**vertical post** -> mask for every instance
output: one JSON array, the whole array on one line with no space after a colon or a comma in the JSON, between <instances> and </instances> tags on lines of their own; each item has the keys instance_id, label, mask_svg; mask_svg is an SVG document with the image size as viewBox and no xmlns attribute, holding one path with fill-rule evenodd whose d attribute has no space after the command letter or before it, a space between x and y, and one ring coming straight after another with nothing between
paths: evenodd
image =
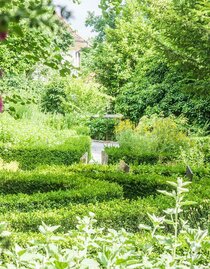
<instances>
[{"instance_id":1,"label":"vertical post","mask_svg":"<svg viewBox=\"0 0 210 269\"><path fill-rule=\"evenodd\" d=\"M108 156L106 152L104 151L102 151L101 154L101 164L103 165L107 165L108 163Z\"/></svg>"},{"instance_id":2,"label":"vertical post","mask_svg":"<svg viewBox=\"0 0 210 269\"><path fill-rule=\"evenodd\" d=\"M88 164L88 152L87 152L80 158L80 162L84 164Z\"/></svg>"},{"instance_id":3,"label":"vertical post","mask_svg":"<svg viewBox=\"0 0 210 269\"><path fill-rule=\"evenodd\" d=\"M188 177L191 182L193 179L193 173L190 167L188 165L186 168L186 177Z\"/></svg>"}]
</instances>

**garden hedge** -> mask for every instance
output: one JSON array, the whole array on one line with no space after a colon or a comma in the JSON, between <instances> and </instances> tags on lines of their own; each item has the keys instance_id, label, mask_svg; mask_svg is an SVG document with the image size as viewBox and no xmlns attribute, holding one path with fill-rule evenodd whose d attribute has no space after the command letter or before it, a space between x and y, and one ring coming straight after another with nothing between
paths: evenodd
<instances>
[{"instance_id":1,"label":"garden hedge","mask_svg":"<svg viewBox=\"0 0 210 269\"><path fill-rule=\"evenodd\" d=\"M41 147L30 147L30 146L22 148L21 146L14 146L10 147L0 146L0 158L7 162L16 161L20 164L20 168L27 170L33 169L39 165L44 164L52 165L53 164L59 165L60 164L69 165L80 161L81 156L86 152L90 153L91 139L87 136L72 136L62 144L56 146L52 146L48 145Z\"/></svg>"},{"instance_id":2,"label":"garden hedge","mask_svg":"<svg viewBox=\"0 0 210 269\"><path fill-rule=\"evenodd\" d=\"M109 183L104 181L93 180L89 179L90 180L78 189L60 190L48 192L36 193L30 195L21 193L18 194L0 195L0 213L10 212L14 210L21 211L31 211L39 209L47 209L60 208L68 205L71 203L93 203L102 201L106 201L117 198L123 198L123 193L122 188L117 184L113 183Z\"/></svg>"},{"instance_id":3,"label":"garden hedge","mask_svg":"<svg viewBox=\"0 0 210 269\"><path fill-rule=\"evenodd\" d=\"M160 155L159 153L136 154L138 153L134 152L120 148L114 147L107 147L106 146L105 151L108 155L108 160L109 164L114 164L119 162L120 160L124 160L126 163L131 164L135 164L137 165L146 163L153 164L157 163L160 160L164 162L165 161L169 161L167 160L173 159L173 156L168 154L162 155L164 154Z\"/></svg>"},{"instance_id":4,"label":"garden hedge","mask_svg":"<svg viewBox=\"0 0 210 269\"><path fill-rule=\"evenodd\" d=\"M39 172L35 170L30 171L16 172L17 173L9 172L0 172L0 194L16 194L20 193L31 194L38 192L47 192L59 190L78 189L85 185L89 184L90 179L83 176L81 174L69 173L68 174L60 171L60 168L57 173L50 171L46 172Z\"/></svg>"},{"instance_id":5,"label":"garden hedge","mask_svg":"<svg viewBox=\"0 0 210 269\"><path fill-rule=\"evenodd\" d=\"M178 176L185 177L186 167L180 164L174 165L149 165L131 166L131 173L125 173L119 170L118 166L111 165L107 166L95 165L87 165L77 164L67 167L63 166L43 167L39 167L37 171L41 172L44 170L52 173L73 173L78 176L97 179L117 183L123 187L124 198L135 199L138 197L144 197L152 195L156 197L158 189L171 189L167 182L168 181L176 181ZM194 184L191 185L194 186L196 182L202 186L201 182L205 182L206 185L209 181L208 178L210 178L210 166L205 168L201 167L193 168L194 177L193 178Z\"/></svg>"},{"instance_id":6,"label":"garden hedge","mask_svg":"<svg viewBox=\"0 0 210 269\"><path fill-rule=\"evenodd\" d=\"M117 171L117 166L81 165L65 166L46 166L40 167L32 171L26 171L15 173L0 173L0 186L2 190L2 194L0 197L1 208L0 220L7 220L15 231L20 232L36 231L42 221L52 225L61 225L64 232L75 227L76 223L76 216L85 216L90 212L94 212L98 221L98 226L118 229L123 227L130 231L138 231L138 227L139 223L149 224L147 213L161 214L164 209L172 207L173 203L172 199L161 194L157 195L157 189L168 189L167 180L175 180L178 174L182 175L184 172L184 167L179 165L175 166L170 174L170 165L166 168L162 165L148 166L150 165L144 165L137 167L132 167L131 175ZM195 173L195 177L190 187L190 191L186 194L188 199L198 203L187 208L186 213L187 217L193 226L200 225L201 227L208 228L210 211L210 180L208 168L202 169L198 168ZM136 198L129 200L124 200L123 197ZM22 193L18 194L18 185Z\"/></svg>"},{"instance_id":7,"label":"garden hedge","mask_svg":"<svg viewBox=\"0 0 210 269\"><path fill-rule=\"evenodd\" d=\"M0 214L0 220L9 222L13 230L20 232L35 232L39 229L37 228L42 222L42 221L49 225L61 225L60 232L65 232L76 227L77 221L76 216L81 216L79 217L87 216L89 212L94 212L97 220L97 226L100 227L119 229L124 228L128 231L136 232L139 231L138 227L140 223L145 224L151 224L147 213L159 215L162 215L164 209L169 208L174 205L173 204L172 200L168 197L160 195L155 198L149 197L131 201L130 200L116 199L109 201L99 203L81 204L73 204L63 208L46 210L47 209L39 210L35 210L27 212L18 212L16 211ZM209 208L210 203L203 202L203 203L191 206L192 207L186 207L185 214L185 219L189 221L193 228L200 225L200 227L205 229L208 228L210 229L208 219L210 212Z\"/></svg>"}]
</instances>

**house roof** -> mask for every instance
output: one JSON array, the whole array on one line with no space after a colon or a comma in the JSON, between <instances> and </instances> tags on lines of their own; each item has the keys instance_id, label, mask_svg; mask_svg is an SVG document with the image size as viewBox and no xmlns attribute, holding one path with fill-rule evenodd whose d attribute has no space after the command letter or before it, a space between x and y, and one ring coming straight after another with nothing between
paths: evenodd
<instances>
[{"instance_id":1,"label":"house roof","mask_svg":"<svg viewBox=\"0 0 210 269\"><path fill-rule=\"evenodd\" d=\"M78 51L89 46L87 41L80 36L79 36L77 32L72 29L70 25L69 27L69 30L73 37L74 41L74 43L72 49Z\"/></svg>"},{"instance_id":2,"label":"house roof","mask_svg":"<svg viewBox=\"0 0 210 269\"><path fill-rule=\"evenodd\" d=\"M71 50L78 51L82 49L82 48L86 48L89 47L88 41L87 41L84 39L74 30L72 28L63 17L62 17L57 14L57 17L58 15L60 21L66 28L71 34L73 38L74 42L72 46L70 48Z\"/></svg>"}]
</instances>

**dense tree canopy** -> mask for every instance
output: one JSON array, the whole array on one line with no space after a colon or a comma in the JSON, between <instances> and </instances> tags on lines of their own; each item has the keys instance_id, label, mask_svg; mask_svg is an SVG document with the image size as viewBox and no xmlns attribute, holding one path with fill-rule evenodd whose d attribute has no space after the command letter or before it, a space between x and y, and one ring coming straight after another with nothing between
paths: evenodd
<instances>
[{"instance_id":1,"label":"dense tree canopy","mask_svg":"<svg viewBox=\"0 0 210 269\"><path fill-rule=\"evenodd\" d=\"M210 118L210 109L208 104L209 82L210 63L209 59L209 2L204 0L186 0L182 1L174 0L131 0L125 1L101 1L103 16L95 18L92 14L88 19L87 24L95 25L95 29L103 38L95 39L93 48L87 55L87 62L92 72L96 74L97 79L106 87L109 94L117 97L115 109L135 121L146 113L162 113L167 115L171 113L177 115L184 114L192 121L205 123ZM113 23L111 25L109 14L113 9L115 10Z\"/></svg>"},{"instance_id":2,"label":"dense tree canopy","mask_svg":"<svg viewBox=\"0 0 210 269\"><path fill-rule=\"evenodd\" d=\"M62 75L68 73L71 68L71 63L63 60L64 52L68 49L72 42L72 38L65 23L60 18L55 11L57 9L59 14L59 10L53 5L52 1L39 0L35 1L27 0L22 1L16 0L11 0L9 1L0 1L0 6L1 10L0 15L0 34L1 44L0 42L1 49L0 53L1 65L1 69L5 72L20 73L24 71L26 72L33 71L37 62L46 65L50 67L59 69ZM60 7L61 16L67 17L71 15L64 7Z\"/></svg>"}]
</instances>

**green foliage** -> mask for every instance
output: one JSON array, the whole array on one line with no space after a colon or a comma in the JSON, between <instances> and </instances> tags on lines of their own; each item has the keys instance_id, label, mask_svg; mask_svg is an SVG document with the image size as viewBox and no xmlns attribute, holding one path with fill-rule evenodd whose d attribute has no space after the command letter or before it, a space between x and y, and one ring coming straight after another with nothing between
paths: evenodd
<instances>
[{"instance_id":1,"label":"green foliage","mask_svg":"<svg viewBox=\"0 0 210 269\"><path fill-rule=\"evenodd\" d=\"M42 99L42 109L45 111L54 113L71 114L78 117L79 116L84 119L88 117L93 114L103 113L109 105L111 98L107 95L103 93L103 91L97 83L92 82L88 82L84 80L77 78L76 79L70 78L61 79L58 77L55 81L55 79L46 86L46 91L44 91Z\"/></svg>"},{"instance_id":2,"label":"green foliage","mask_svg":"<svg viewBox=\"0 0 210 269\"><path fill-rule=\"evenodd\" d=\"M135 199L138 197L146 197L152 195L156 195L157 189L161 188L166 189L166 177L161 175L158 175L154 173L150 173L146 174L145 173L131 174L126 174L113 167L113 170L108 167L102 168L95 166L88 165L86 166L71 166L67 168L63 167L63 171L66 173L74 173L78 175L90 178L117 183L123 187L124 198ZM54 167L56 168L50 168L54 171L58 171L61 169ZM173 176L169 179L173 181ZM169 180L168 176L167 180ZM45 170L46 172L46 167Z\"/></svg>"},{"instance_id":3,"label":"green foliage","mask_svg":"<svg viewBox=\"0 0 210 269\"><path fill-rule=\"evenodd\" d=\"M10 220L12 227L18 231L35 231L38 224L43 220L48 224L55 225L62 223L64 230L75 227L75 215L85 216L90 211L96 213L99 224L100 225L117 229L122 226L131 231L137 231L137 223L141 222L148 224L146 220L147 212L153 213L162 211L169 206L173 206L169 200L156 193L159 188L169 191L170 189L167 185L167 180L174 181L177 175L185 176L185 168L179 164L177 165L145 165L136 167L132 167L131 174L126 174L118 171L117 166L76 165L68 167L44 166L32 172L27 172L15 174L9 173L1 173L1 188L4 195L8 193L6 200L2 198L2 212L6 213L2 217ZM210 191L209 178L210 172L208 168L199 168L193 168L194 176L194 181L187 196L199 204L190 207L185 216L190 222L193 227L197 227L198 223L207 229L208 225L209 205L209 195ZM123 197L121 196L136 200L125 200L121 199L109 201L116 197ZM17 194L18 185L21 192L26 194ZM80 203L76 206L68 203ZM96 201L104 201L108 202L96 203ZM81 203L89 203L83 206ZM19 211L26 211L23 214ZM107 186L104 181L108 181ZM12 192L17 195L12 196ZM59 190L56 194L56 188ZM35 208L40 211L34 211Z\"/></svg>"},{"instance_id":4,"label":"green foliage","mask_svg":"<svg viewBox=\"0 0 210 269\"><path fill-rule=\"evenodd\" d=\"M43 221L49 225L62 225L61 232L66 232L70 229L74 229L76 225L76 216L85 216L91 211L95 213L97 217L98 221L98 225L108 228L112 228L119 229L123 227L130 231L138 231L138 223L140 222L148 224L150 223L147 219L147 211L152 213L157 212L158 208L154 200L154 204L151 198L150 201L142 199L135 201L123 200L113 199L115 200L98 203L83 204L74 204L58 209L50 209L46 211L45 209L26 212L22 212L16 211L11 212L0 215L1 220L9 221L12 228L13 229L18 232L24 232L26 233L30 231L37 232L37 226Z\"/></svg>"},{"instance_id":5,"label":"green foliage","mask_svg":"<svg viewBox=\"0 0 210 269\"><path fill-rule=\"evenodd\" d=\"M46 124L42 119L33 117L33 121L25 120L16 120L5 113L0 117L0 124L1 132L0 134L1 150L0 154L3 160L10 162L15 160L19 162L20 168L27 169L31 169L40 164L71 164L79 161L82 155L86 152L90 153L90 138L87 136L78 136L76 131L64 129L65 130L57 130Z\"/></svg>"},{"instance_id":6,"label":"green foliage","mask_svg":"<svg viewBox=\"0 0 210 269\"><path fill-rule=\"evenodd\" d=\"M66 236L71 237L72 243L69 247L61 248L60 242L68 240L64 237L56 236L55 231L61 228L58 226L47 226L44 222L39 226L39 230L45 238L42 242L32 241L26 250L16 245L8 252L1 248L1 252L9 259L10 264L24 266L24 268L30 268L33 266L57 268L71 268L72 265L76 268L142 268L176 268L187 268L186 265L195 268L208 268L209 242L208 230L192 229L185 220L181 219L180 214L183 210L183 206L191 206L193 202L185 200L184 194L189 190L185 186L190 184L178 178L177 183L173 182L167 182L177 189L170 192L160 191L165 195L175 200L175 206L164 211L165 216L159 217L153 214L147 214L153 224L153 228L147 225L140 225L139 228L149 230L151 235L149 242L139 245L135 239L134 235L127 233L123 228L119 231L109 229L105 233L103 228L95 228L95 214L89 212L89 217L77 218L78 223L75 230L70 231ZM2 223L1 227L3 239L10 236L6 229L5 223ZM168 226L172 226L172 231L164 234L158 234L158 231ZM3 260L3 268L7 268L8 260ZM40 256L42 260L40 263Z\"/></svg>"},{"instance_id":7,"label":"green foliage","mask_svg":"<svg viewBox=\"0 0 210 269\"><path fill-rule=\"evenodd\" d=\"M184 131L182 126L184 125L185 121L184 119L177 119L173 117L169 117L165 118L161 117L157 117L155 114L150 117L142 117L138 125L135 130L137 135L147 137L154 148L155 151L159 153L169 153L169 151L171 155L175 155L180 152L180 147L185 147L185 148L189 147L190 140L189 139Z\"/></svg>"},{"instance_id":8,"label":"green foliage","mask_svg":"<svg viewBox=\"0 0 210 269\"><path fill-rule=\"evenodd\" d=\"M159 160L163 161L167 161L170 159L170 155L161 155L161 156L157 153L151 153L153 152L147 153L134 153L127 149L118 148L114 147L107 147L106 146L105 151L108 155L108 160L109 164L113 164L117 163L121 160L123 160L127 163L132 164L136 164L136 165L145 163L154 164L158 162Z\"/></svg>"},{"instance_id":9,"label":"green foliage","mask_svg":"<svg viewBox=\"0 0 210 269\"><path fill-rule=\"evenodd\" d=\"M51 117L42 113L38 112L32 107L31 108L33 113L31 115L28 110L26 114L23 118L24 119L16 120L12 117L6 113L1 114L0 121L0 130L1 128L0 139L1 143L9 144L7 146L16 145L21 145L21 147L27 146L31 146L35 147L36 146L41 147L46 145L51 146L62 144L69 138L77 135L76 131L70 130L63 128L59 128L58 121L61 119L53 116Z\"/></svg>"},{"instance_id":10,"label":"green foliage","mask_svg":"<svg viewBox=\"0 0 210 269\"><path fill-rule=\"evenodd\" d=\"M119 121L115 119L111 119L103 118L103 114L100 118L100 116L97 118L91 118L88 124L90 131L91 138L98 140L109 140L113 141L116 140L115 128L118 122Z\"/></svg>"},{"instance_id":11,"label":"green foliage","mask_svg":"<svg viewBox=\"0 0 210 269\"><path fill-rule=\"evenodd\" d=\"M53 191L45 192L42 189L38 190L42 192L33 193L29 195L25 193L2 195L0 197L1 213L12 212L16 211L21 212L27 212L39 210L47 210L47 209L51 210L55 208L61 208L69 205L70 204L84 204L100 202L123 197L122 196L122 190L117 184L111 183L95 180L89 179L85 179L79 178L77 183L77 185L75 181L75 186L67 185L66 183L65 190L57 189ZM26 189L23 191L26 192Z\"/></svg>"},{"instance_id":12,"label":"green foliage","mask_svg":"<svg viewBox=\"0 0 210 269\"><path fill-rule=\"evenodd\" d=\"M147 197L151 195L155 197L157 189L167 189L166 181L173 181L179 176L185 176L186 172L186 168L183 164L177 163L179 164L164 164L132 166L131 165L130 174L119 171L119 165L110 166L90 165L82 165L78 164L68 167L64 167L61 169L67 173L72 173L73 172L89 178L104 180L111 182L115 182L122 186L125 198L135 199L138 197ZM209 197L208 193L209 185L208 179L210 175L209 165L206 167L197 165L191 167L193 171L194 175L193 179L195 183L191 186L190 191L194 192L194 199L198 199L200 202L204 199ZM57 171L58 168L50 168ZM205 187L202 191L202 185L205 185Z\"/></svg>"},{"instance_id":13,"label":"green foliage","mask_svg":"<svg viewBox=\"0 0 210 269\"><path fill-rule=\"evenodd\" d=\"M64 141L63 143L57 145L53 145L47 144L42 146L38 146L34 147L29 145L24 147L22 146L1 146L1 151L0 155L3 160L8 161L12 161L16 160L20 164L20 168L30 170L41 164L58 164L56 165L62 164L69 165L75 162L79 162L82 155L86 152L90 152L90 141L89 137L83 136L72 136Z\"/></svg>"},{"instance_id":14,"label":"green foliage","mask_svg":"<svg viewBox=\"0 0 210 269\"><path fill-rule=\"evenodd\" d=\"M23 114L23 110L25 112L31 104L32 105L37 104L39 101L40 97L40 93L42 92L44 84L38 80L34 80L29 76L28 76L24 73L21 74L17 75L4 75L0 80L0 93L3 98L4 106L4 111L8 112L10 114L15 118L18 119L18 118L22 118Z\"/></svg>"},{"instance_id":15,"label":"green foliage","mask_svg":"<svg viewBox=\"0 0 210 269\"><path fill-rule=\"evenodd\" d=\"M150 115L155 113L164 115L165 116L173 115L177 116L182 115L188 119L189 124L204 127L209 120L209 114L210 112L208 96L199 96L179 89L184 86L182 80L184 77L181 71L172 72L167 65L156 60L152 63L147 61L137 66L135 71L129 81L121 89L116 100L116 111L121 113L137 124L139 120L143 115ZM142 70L142 64L144 64L146 70ZM193 127L188 125L189 131Z\"/></svg>"},{"instance_id":16,"label":"green foliage","mask_svg":"<svg viewBox=\"0 0 210 269\"><path fill-rule=\"evenodd\" d=\"M163 118L155 115L149 117L142 117L138 125L134 130L130 128L126 130L126 129L119 132L117 136L119 143L120 148L106 148L106 151L110 157L109 159L111 163L118 161L123 158L127 163L132 163L134 162L138 164L145 162L148 163L148 162L153 163L159 160L165 161L164 160L176 158L180 153L180 148L188 149L190 146L190 140L183 131L179 121L172 117Z\"/></svg>"},{"instance_id":17,"label":"green foliage","mask_svg":"<svg viewBox=\"0 0 210 269\"><path fill-rule=\"evenodd\" d=\"M44 65L50 68L55 69L62 75L70 74L72 67L71 62L66 60L65 56L67 50L72 43L72 37L66 25L55 13L55 8L52 3L52 1L45 1L39 0L35 2L30 0L19 1L10 1L6 1L3 5L0 15L0 33L7 33L5 40L1 40L1 49L0 53L1 65L1 72L9 74L19 74L23 72L32 73L37 67L39 63L39 67Z\"/></svg>"},{"instance_id":18,"label":"green foliage","mask_svg":"<svg viewBox=\"0 0 210 269\"><path fill-rule=\"evenodd\" d=\"M160 1L162 0L136 1L116 1L112 3L108 1L102 1L102 18L90 16L89 22L99 34L91 50L85 54L86 62L91 72L95 73L97 78L106 88L108 94L116 97L114 110L124 115L137 124L142 116L156 113L166 116L173 115L177 116L183 115L189 119L189 123L203 128L208 124L210 115L208 94L209 88L209 59L208 54L209 26L208 5L207 1ZM198 46L193 45L198 42Z\"/></svg>"},{"instance_id":19,"label":"green foliage","mask_svg":"<svg viewBox=\"0 0 210 269\"><path fill-rule=\"evenodd\" d=\"M47 112L56 113L65 114L65 109L63 104L63 100L65 100L67 96L62 88L63 85L62 84L60 88L58 85L50 85L46 90L42 99L42 108Z\"/></svg>"}]
</instances>

